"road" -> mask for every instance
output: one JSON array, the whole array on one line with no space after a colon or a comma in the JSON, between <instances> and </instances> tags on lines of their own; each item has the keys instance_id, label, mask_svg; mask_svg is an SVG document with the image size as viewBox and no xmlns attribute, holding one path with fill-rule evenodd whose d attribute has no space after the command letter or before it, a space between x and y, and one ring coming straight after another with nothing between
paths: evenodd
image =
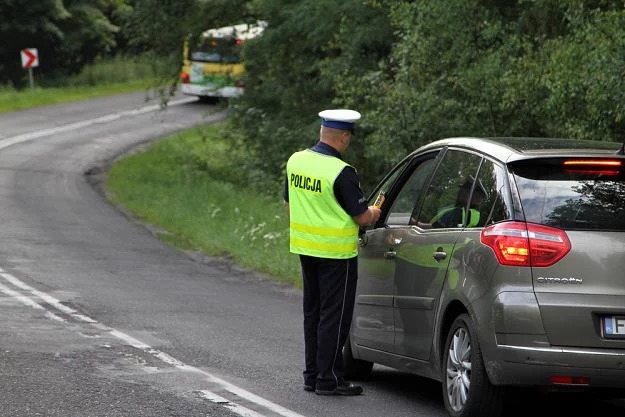
<instances>
[{"instance_id":1,"label":"road","mask_svg":"<svg viewBox=\"0 0 625 417\"><path fill-rule=\"evenodd\" d=\"M323 397L302 391L303 342L300 293L221 259L187 255L156 239L151 231L107 202L97 186L103 168L120 154L174 131L226 117L218 108L178 97L163 111L155 100L146 102L143 93L118 96L0 115L0 346L0 416L112 416L176 416L319 417L332 416L445 417L439 383L376 366L370 380L364 381L365 395L352 398ZM506 414L513 416L546 413L574 415L623 415L625 405L620 401L582 400L578 398L522 394L521 403Z\"/></svg>"}]
</instances>

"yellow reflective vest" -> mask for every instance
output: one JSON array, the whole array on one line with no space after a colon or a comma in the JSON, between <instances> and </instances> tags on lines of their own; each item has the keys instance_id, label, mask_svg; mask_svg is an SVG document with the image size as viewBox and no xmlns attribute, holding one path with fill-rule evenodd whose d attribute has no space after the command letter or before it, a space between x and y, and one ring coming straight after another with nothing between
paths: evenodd
<instances>
[{"instance_id":1,"label":"yellow reflective vest","mask_svg":"<svg viewBox=\"0 0 625 417\"><path fill-rule=\"evenodd\" d=\"M356 256L358 247L358 226L353 219L340 205L337 201L334 194L334 183L339 174L348 164L340 159L333 156L326 155L309 150L305 150L292 154L287 163L287 172L290 218L290 249L292 253L325 258L340 259L348 259Z\"/></svg>"}]
</instances>

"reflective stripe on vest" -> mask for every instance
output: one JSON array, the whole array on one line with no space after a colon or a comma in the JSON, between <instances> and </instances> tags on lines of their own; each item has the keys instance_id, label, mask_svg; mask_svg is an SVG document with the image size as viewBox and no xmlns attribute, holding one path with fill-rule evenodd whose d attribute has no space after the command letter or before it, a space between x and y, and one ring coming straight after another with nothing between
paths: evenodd
<instances>
[{"instance_id":1,"label":"reflective stripe on vest","mask_svg":"<svg viewBox=\"0 0 625 417\"><path fill-rule=\"evenodd\" d=\"M340 173L348 164L338 158L309 150L305 150L292 155L287 164L287 171L290 217L290 251L293 253L325 258L344 259L356 256L358 248L358 227L352 218L338 203L334 194L334 182Z\"/></svg>"}]
</instances>

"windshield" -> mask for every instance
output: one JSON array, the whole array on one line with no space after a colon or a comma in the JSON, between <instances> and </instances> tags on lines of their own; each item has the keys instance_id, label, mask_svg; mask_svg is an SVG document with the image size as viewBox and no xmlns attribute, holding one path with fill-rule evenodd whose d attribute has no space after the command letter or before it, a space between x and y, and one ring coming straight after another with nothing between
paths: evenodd
<instances>
[{"instance_id":1,"label":"windshield","mask_svg":"<svg viewBox=\"0 0 625 417\"><path fill-rule=\"evenodd\" d=\"M563 160L552 161L543 164L535 162L512 166L523 209L527 221L566 229L587 230L625 230L625 173L623 168L609 169L599 167L569 168L563 165Z\"/></svg>"},{"instance_id":2,"label":"windshield","mask_svg":"<svg viewBox=\"0 0 625 417\"><path fill-rule=\"evenodd\" d=\"M203 38L198 47L190 52L190 58L192 61L196 61L218 63L240 63L240 46L235 38L229 37L227 38Z\"/></svg>"}]
</instances>

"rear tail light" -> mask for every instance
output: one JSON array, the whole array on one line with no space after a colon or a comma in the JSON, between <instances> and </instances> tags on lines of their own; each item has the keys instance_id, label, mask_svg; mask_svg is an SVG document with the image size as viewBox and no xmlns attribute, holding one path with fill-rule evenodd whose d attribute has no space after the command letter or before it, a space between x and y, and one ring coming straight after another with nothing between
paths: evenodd
<instances>
[{"instance_id":1,"label":"rear tail light","mask_svg":"<svg viewBox=\"0 0 625 417\"><path fill-rule=\"evenodd\" d=\"M586 376L573 376L559 375L555 375L550 378L551 383L555 385L579 385L588 386L590 383L590 378Z\"/></svg>"},{"instance_id":2,"label":"rear tail light","mask_svg":"<svg viewBox=\"0 0 625 417\"><path fill-rule=\"evenodd\" d=\"M190 77L188 73L183 72L183 73L180 74L181 83L186 84L190 82Z\"/></svg>"},{"instance_id":3,"label":"rear tail light","mask_svg":"<svg viewBox=\"0 0 625 417\"><path fill-rule=\"evenodd\" d=\"M571 245L567 235L563 230L542 225L520 222L505 222L486 227L482 230L480 238L482 243L492 248L500 264L510 266L545 267L553 265L565 256L571 250Z\"/></svg>"}]
</instances>

